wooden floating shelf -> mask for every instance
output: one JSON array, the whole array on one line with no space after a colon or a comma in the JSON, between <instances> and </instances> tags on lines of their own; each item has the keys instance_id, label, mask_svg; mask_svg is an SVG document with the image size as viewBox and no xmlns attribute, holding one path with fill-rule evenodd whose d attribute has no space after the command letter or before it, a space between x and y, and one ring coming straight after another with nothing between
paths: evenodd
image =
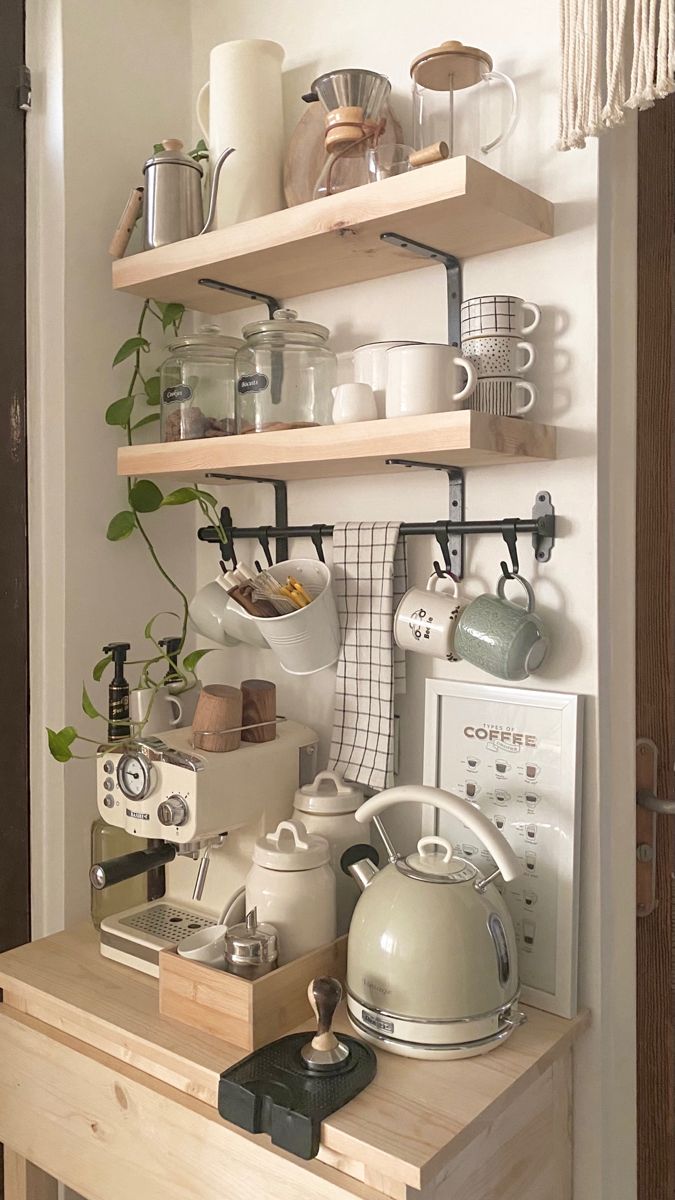
<instances>
[{"instance_id":1,"label":"wooden floating shelf","mask_svg":"<svg viewBox=\"0 0 675 1200\"><path fill-rule=\"evenodd\" d=\"M279 300L425 267L434 263L379 240L383 232L394 232L463 258L543 240L553 234L553 204L472 158L456 157L395 177L126 258L113 263L113 287L162 301L175 301L202 312L217 313L243 308L253 301L200 286L197 279L208 277L275 296Z\"/></svg>"},{"instance_id":2,"label":"wooden floating shelf","mask_svg":"<svg viewBox=\"0 0 675 1200\"><path fill-rule=\"evenodd\" d=\"M387 473L396 468L386 466L386 458L406 457L461 467L485 466L555 459L555 428L515 418L464 410L450 412L342 425L304 428L245 435L123 447L118 450L118 474L127 476L168 475L192 479L220 471L248 476L264 476L290 481L294 480Z\"/></svg>"}]
</instances>

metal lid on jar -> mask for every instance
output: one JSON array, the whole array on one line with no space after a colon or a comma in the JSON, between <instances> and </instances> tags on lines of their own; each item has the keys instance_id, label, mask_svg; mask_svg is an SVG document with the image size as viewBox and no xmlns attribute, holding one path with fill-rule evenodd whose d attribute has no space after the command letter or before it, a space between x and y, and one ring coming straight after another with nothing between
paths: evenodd
<instances>
[{"instance_id":1,"label":"metal lid on jar","mask_svg":"<svg viewBox=\"0 0 675 1200\"><path fill-rule=\"evenodd\" d=\"M295 792L294 810L322 815L337 815L355 812L364 801L364 793L358 785L347 781L338 773L331 771L322 771L317 775L312 783L303 786Z\"/></svg>"},{"instance_id":2,"label":"metal lid on jar","mask_svg":"<svg viewBox=\"0 0 675 1200\"><path fill-rule=\"evenodd\" d=\"M146 161L143 168L143 174L150 167L162 164L172 164L186 166L196 170L203 177L203 169L199 163L188 155L183 153L184 143L179 139L164 139L161 144L165 149L157 153Z\"/></svg>"},{"instance_id":3,"label":"metal lid on jar","mask_svg":"<svg viewBox=\"0 0 675 1200\"><path fill-rule=\"evenodd\" d=\"M246 916L245 923L234 925L227 930L225 938L225 956L227 961L232 964L252 967L276 962L278 955L278 934L276 928L269 924L257 922L257 911L254 907Z\"/></svg>"},{"instance_id":4,"label":"metal lid on jar","mask_svg":"<svg viewBox=\"0 0 675 1200\"><path fill-rule=\"evenodd\" d=\"M168 344L168 351L172 352L189 347L194 348L202 347L214 350L231 351L233 354L245 344L241 339L223 334L217 325L209 324L203 324L197 331L177 337Z\"/></svg>"},{"instance_id":5,"label":"metal lid on jar","mask_svg":"<svg viewBox=\"0 0 675 1200\"><path fill-rule=\"evenodd\" d=\"M273 318L252 323L244 326L242 331L244 338L249 339L257 335L277 335L286 333L305 335L316 338L322 341L327 341L331 330L317 323L297 320L297 311L289 308L282 308L275 311Z\"/></svg>"},{"instance_id":6,"label":"metal lid on jar","mask_svg":"<svg viewBox=\"0 0 675 1200\"><path fill-rule=\"evenodd\" d=\"M253 862L268 869L284 871L297 871L313 869L330 861L330 847L328 841L322 836L308 833L304 824L298 820L285 820L280 822L275 831L256 841L253 852Z\"/></svg>"}]
</instances>

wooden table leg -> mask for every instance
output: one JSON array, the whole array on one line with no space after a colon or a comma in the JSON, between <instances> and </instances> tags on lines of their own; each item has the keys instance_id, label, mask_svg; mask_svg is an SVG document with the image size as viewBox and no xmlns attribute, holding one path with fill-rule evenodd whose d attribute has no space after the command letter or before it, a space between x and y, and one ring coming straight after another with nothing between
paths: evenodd
<instances>
[{"instance_id":1,"label":"wooden table leg","mask_svg":"<svg viewBox=\"0 0 675 1200\"><path fill-rule=\"evenodd\" d=\"M4 1146L4 1200L57 1200L58 1192L58 1181L6 1146Z\"/></svg>"}]
</instances>

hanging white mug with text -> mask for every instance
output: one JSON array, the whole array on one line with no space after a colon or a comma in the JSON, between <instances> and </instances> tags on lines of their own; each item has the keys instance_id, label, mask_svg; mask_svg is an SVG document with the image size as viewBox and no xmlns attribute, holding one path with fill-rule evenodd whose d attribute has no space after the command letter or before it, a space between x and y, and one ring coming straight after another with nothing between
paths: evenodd
<instances>
[{"instance_id":1,"label":"hanging white mug with text","mask_svg":"<svg viewBox=\"0 0 675 1200\"><path fill-rule=\"evenodd\" d=\"M477 376L474 365L459 353L455 347L444 344L413 344L391 347L387 353L386 417L395 417L428 414L462 409L475 389Z\"/></svg>"},{"instance_id":2,"label":"hanging white mug with text","mask_svg":"<svg viewBox=\"0 0 675 1200\"><path fill-rule=\"evenodd\" d=\"M468 602L460 597L457 582L448 576L439 577L434 573L429 578L426 589L412 588L402 598L394 618L394 640L401 649L458 662L459 656L454 653L454 641L457 624Z\"/></svg>"}]
</instances>

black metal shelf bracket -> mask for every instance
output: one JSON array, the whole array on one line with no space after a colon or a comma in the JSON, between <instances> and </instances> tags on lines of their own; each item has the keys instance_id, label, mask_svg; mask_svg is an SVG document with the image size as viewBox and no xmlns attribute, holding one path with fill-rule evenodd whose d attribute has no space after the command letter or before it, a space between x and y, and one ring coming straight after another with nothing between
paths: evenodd
<instances>
[{"instance_id":1,"label":"black metal shelf bracket","mask_svg":"<svg viewBox=\"0 0 675 1200\"><path fill-rule=\"evenodd\" d=\"M281 302L271 295L229 284L210 278L199 278L198 284L205 287L228 292L267 306L270 319L272 319L275 312L282 307Z\"/></svg>"},{"instance_id":2,"label":"black metal shelf bracket","mask_svg":"<svg viewBox=\"0 0 675 1200\"><path fill-rule=\"evenodd\" d=\"M274 538L276 542L276 562L285 561L288 557L288 536L285 531L288 526L288 511L287 486L285 481L264 477L242 476L234 474L217 472L208 472L206 478L224 481L249 482L273 485L274 491L274 525L280 533L268 533L267 527L260 527L261 535ZM228 541L220 544L222 558L224 562L236 565L236 558L231 533L232 521L229 508L223 507L220 514L221 524L228 535ZM198 529L198 539L205 541L219 541L216 530L211 526Z\"/></svg>"},{"instance_id":3,"label":"black metal shelf bracket","mask_svg":"<svg viewBox=\"0 0 675 1200\"><path fill-rule=\"evenodd\" d=\"M445 472L447 476L449 488L449 523L441 536L436 535L443 553L445 567L459 580L464 576L464 540L462 535L450 531L450 525L464 521L465 505L465 483L463 470L443 464L439 464L401 458L391 458L385 460L387 466L400 466L413 469L419 468Z\"/></svg>"},{"instance_id":4,"label":"black metal shelf bracket","mask_svg":"<svg viewBox=\"0 0 675 1200\"><path fill-rule=\"evenodd\" d=\"M386 232L380 235L380 239L391 245L404 249L417 256L432 259L444 266L446 273L448 321L448 344L455 347L460 347L461 339L462 268L459 260L453 255L393 232Z\"/></svg>"}]
</instances>

